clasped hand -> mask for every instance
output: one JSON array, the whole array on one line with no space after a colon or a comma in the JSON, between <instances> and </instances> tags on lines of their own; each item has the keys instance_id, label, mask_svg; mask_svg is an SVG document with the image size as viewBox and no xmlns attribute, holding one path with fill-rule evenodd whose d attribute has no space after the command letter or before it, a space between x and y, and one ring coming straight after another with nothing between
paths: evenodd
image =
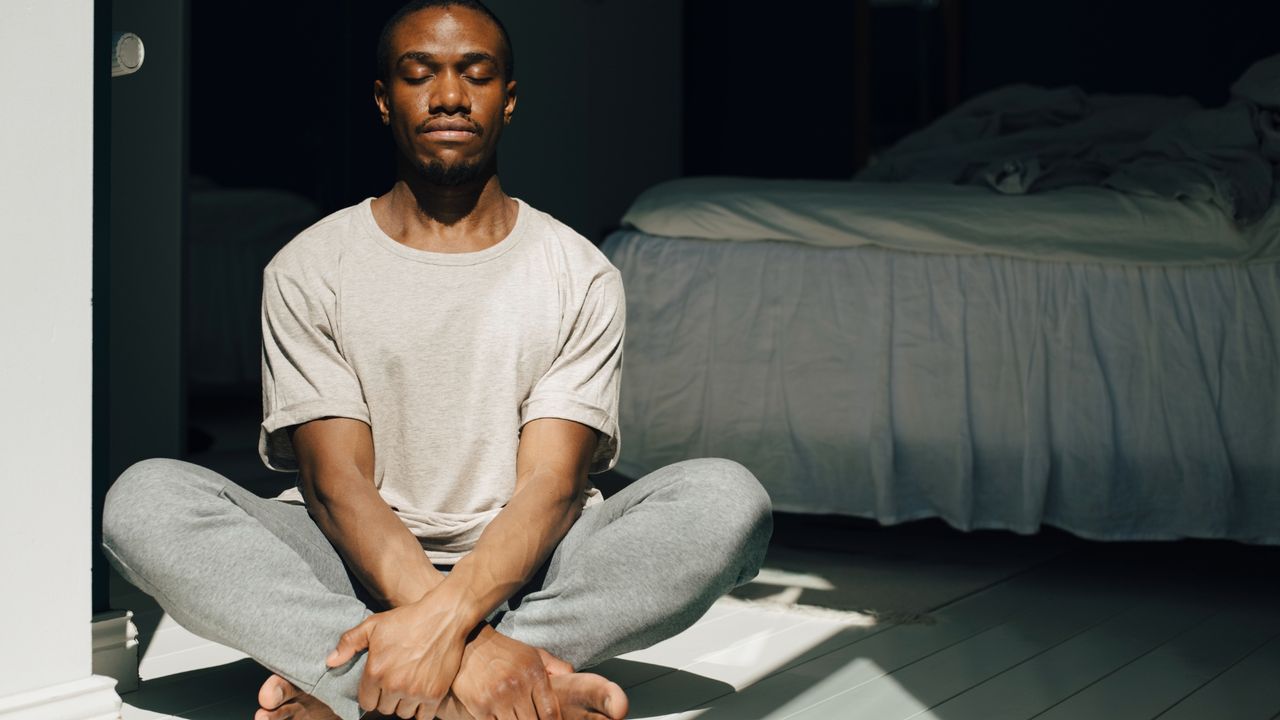
<instances>
[{"instance_id":1,"label":"clasped hand","mask_svg":"<svg viewBox=\"0 0 1280 720\"><path fill-rule=\"evenodd\" d=\"M343 634L325 663L334 668L349 662L359 651L369 651L356 698L362 708L407 719L427 720L436 717L451 689L456 699L475 717L510 717L560 720L559 704L551 691L548 675L571 671L570 667L552 656L497 633L485 623L473 628L432 592L417 602L372 615Z\"/></svg>"}]
</instances>

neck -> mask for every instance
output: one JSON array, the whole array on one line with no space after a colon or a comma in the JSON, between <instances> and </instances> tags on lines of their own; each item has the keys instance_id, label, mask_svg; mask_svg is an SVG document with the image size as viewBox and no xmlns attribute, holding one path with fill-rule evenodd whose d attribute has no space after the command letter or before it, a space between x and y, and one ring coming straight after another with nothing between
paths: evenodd
<instances>
[{"instance_id":1,"label":"neck","mask_svg":"<svg viewBox=\"0 0 1280 720\"><path fill-rule=\"evenodd\" d=\"M494 162L475 180L463 184L446 186L432 183L402 160L399 164L397 182L387 193L374 200L375 217L385 232L398 241L412 247L443 252L466 252L484 248L497 242L507 235L514 223L517 205L501 188Z\"/></svg>"}]
</instances>

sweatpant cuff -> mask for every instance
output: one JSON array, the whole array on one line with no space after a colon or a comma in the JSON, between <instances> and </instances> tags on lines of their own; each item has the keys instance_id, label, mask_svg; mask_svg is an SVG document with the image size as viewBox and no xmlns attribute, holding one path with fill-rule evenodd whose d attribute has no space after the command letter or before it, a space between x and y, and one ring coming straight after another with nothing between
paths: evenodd
<instances>
[{"instance_id":1,"label":"sweatpant cuff","mask_svg":"<svg viewBox=\"0 0 1280 720\"><path fill-rule=\"evenodd\" d=\"M362 713L357 702L358 685L363 673L365 663L363 655L354 662L342 667L327 670L309 692L314 697L325 703L337 715L344 720L360 720Z\"/></svg>"}]
</instances>

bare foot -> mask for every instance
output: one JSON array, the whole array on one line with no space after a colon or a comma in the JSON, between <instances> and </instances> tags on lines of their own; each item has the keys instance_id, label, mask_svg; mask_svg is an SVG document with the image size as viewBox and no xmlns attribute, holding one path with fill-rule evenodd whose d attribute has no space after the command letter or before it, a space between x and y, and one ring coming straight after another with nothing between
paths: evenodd
<instances>
[{"instance_id":1,"label":"bare foot","mask_svg":"<svg viewBox=\"0 0 1280 720\"><path fill-rule=\"evenodd\" d=\"M599 675L588 673L553 674L550 679L552 689L559 701L563 720L622 720L628 711L629 701L621 687ZM258 696L260 707L253 720L340 720L326 704L303 692L280 676L272 675L261 687ZM439 709L440 720L473 720L471 716L451 694ZM383 717L375 713L370 713L365 717Z\"/></svg>"},{"instance_id":2,"label":"bare foot","mask_svg":"<svg viewBox=\"0 0 1280 720\"><path fill-rule=\"evenodd\" d=\"M629 700L620 686L599 675L588 673L572 673L549 677L551 686L559 701L564 720L621 720L626 717L629 706Z\"/></svg>"},{"instance_id":3,"label":"bare foot","mask_svg":"<svg viewBox=\"0 0 1280 720\"><path fill-rule=\"evenodd\" d=\"M325 703L303 692L279 675L273 675L265 681L258 694L259 710L255 713L254 720L341 720Z\"/></svg>"},{"instance_id":4,"label":"bare foot","mask_svg":"<svg viewBox=\"0 0 1280 720\"><path fill-rule=\"evenodd\" d=\"M599 675L588 673L571 673L553 674L549 677L552 690L558 699L562 720L622 720L628 711L629 701L621 687ZM441 720L474 720L472 716L451 693L438 710L437 717Z\"/></svg>"}]
</instances>

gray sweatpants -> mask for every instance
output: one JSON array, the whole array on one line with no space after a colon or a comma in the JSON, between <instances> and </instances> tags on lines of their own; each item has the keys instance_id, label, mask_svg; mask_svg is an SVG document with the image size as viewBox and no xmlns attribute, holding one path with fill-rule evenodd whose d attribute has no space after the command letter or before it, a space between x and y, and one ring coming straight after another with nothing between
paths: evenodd
<instances>
[{"instance_id":1,"label":"gray sweatpants","mask_svg":"<svg viewBox=\"0 0 1280 720\"><path fill-rule=\"evenodd\" d=\"M126 579L151 596L176 622L203 637L239 650L329 705L341 718L355 720L360 714L356 698L365 655L345 667L328 670L324 661L342 633L373 612L370 599L304 507L253 494L214 471L180 460L152 459L133 464L118 478L105 499L103 544L109 561ZM719 596L754 577L763 559L772 526L769 497L748 470L730 460L702 459L677 463L651 473L583 513L533 580L509 602L509 609L492 620L499 632L561 658L579 669L668 638L693 624Z\"/></svg>"}]
</instances>

